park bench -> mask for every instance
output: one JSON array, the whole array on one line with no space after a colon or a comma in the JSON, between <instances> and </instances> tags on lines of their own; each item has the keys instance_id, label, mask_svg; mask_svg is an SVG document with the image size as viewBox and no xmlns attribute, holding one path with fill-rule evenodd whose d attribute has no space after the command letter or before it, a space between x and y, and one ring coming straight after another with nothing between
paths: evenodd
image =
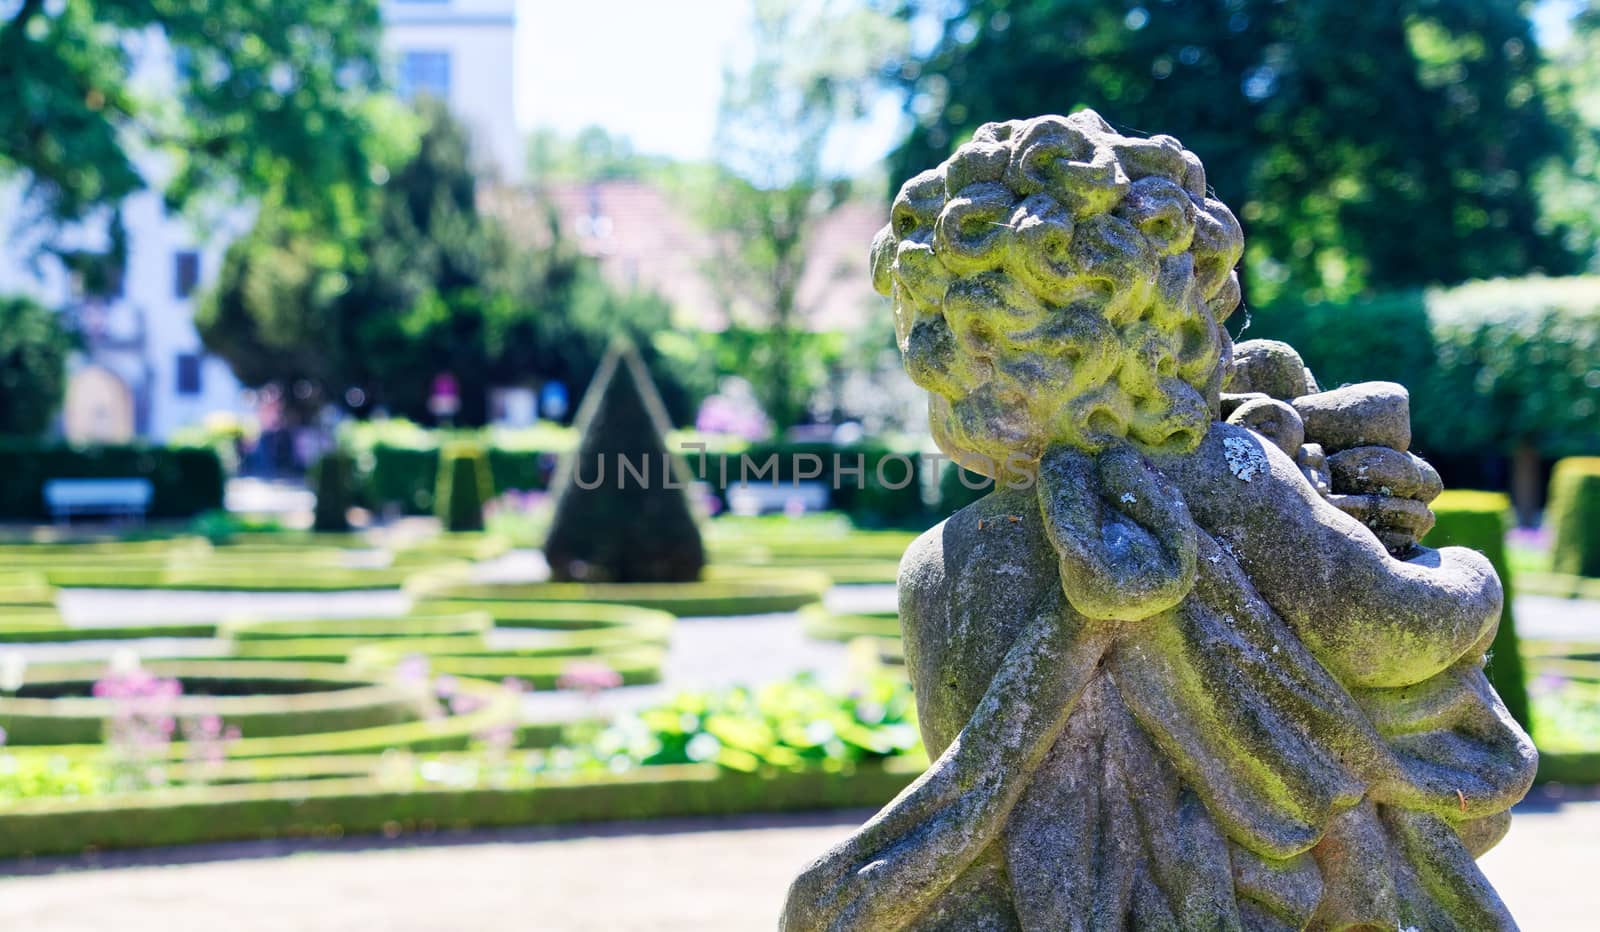
<instances>
[{"instance_id":1,"label":"park bench","mask_svg":"<svg viewBox=\"0 0 1600 932\"><path fill-rule=\"evenodd\" d=\"M59 523L69 522L74 515L98 515L111 517L134 518L142 521L148 511L153 495L153 485L149 480L138 478L110 478L106 479L53 479L46 482L43 489L43 496L53 519Z\"/></svg>"}]
</instances>

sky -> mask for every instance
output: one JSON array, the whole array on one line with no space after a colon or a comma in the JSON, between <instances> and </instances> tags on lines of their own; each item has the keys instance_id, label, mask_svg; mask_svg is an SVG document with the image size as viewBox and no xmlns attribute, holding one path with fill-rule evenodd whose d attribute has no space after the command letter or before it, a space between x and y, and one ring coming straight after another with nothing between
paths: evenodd
<instances>
[{"instance_id":1,"label":"sky","mask_svg":"<svg viewBox=\"0 0 1600 932\"><path fill-rule=\"evenodd\" d=\"M738 50L751 0L518 0L518 124L525 131L547 126L569 134L592 124L630 138L639 151L695 161L709 156L724 65ZM896 100L886 95L863 126L837 137L828 157L829 166L853 174L876 165L903 134L906 121ZM1570 33L1569 19L1582 7L1576 0L1539 0L1532 12L1538 38L1547 48L1561 43Z\"/></svg>"},{"instance_id":2,"label":"sky","mask_svg":"<svg viewBox=\"0 0 1600 932\"><path fill-rule=\"evenodd\" d=\"M518 124L525 131L544 126L569 134L592 124L629 137L639 151L695 161L710 155L724 66L740 44L751 0L518 0ZM842 135L828 155L832 166L854 174L881 160L903 132L902 115L896 100L885 97L860 131Z\"/></svg>"}]
</instances>

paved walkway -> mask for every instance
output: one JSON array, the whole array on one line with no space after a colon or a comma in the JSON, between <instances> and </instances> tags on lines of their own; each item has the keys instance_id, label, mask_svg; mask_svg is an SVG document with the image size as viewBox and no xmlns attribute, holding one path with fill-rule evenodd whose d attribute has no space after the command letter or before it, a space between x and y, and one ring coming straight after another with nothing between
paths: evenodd
<instances>
[{"instance_id":1,"label":"paved walkway","mask_svg":"<svg viewBox=\"0 0 1600 932\"><path fill-rule=\"evenodd\" d=\"M178 853L223 859L177 864L171 852L104 858L108 864L133 866L0 880L0 928L47 932L114 928L122 932L188 932L194 930L329 932L382 929L386 932L530 932L742 932L773 928L789 880L799 868L849 832L867 814L857 812L814 816L602 826L563 833L530 831L471 836L420 847L358 841L336 844L332 850L294 853L269 844L219 846ZM1600 860L1600 800L1556 805L1546 801L1524 807L1506 841L1484 859L1484 869L1528 932L1582 932L1593 928L1597 902L1592 870Z\"/></svg>"}]
</instances>

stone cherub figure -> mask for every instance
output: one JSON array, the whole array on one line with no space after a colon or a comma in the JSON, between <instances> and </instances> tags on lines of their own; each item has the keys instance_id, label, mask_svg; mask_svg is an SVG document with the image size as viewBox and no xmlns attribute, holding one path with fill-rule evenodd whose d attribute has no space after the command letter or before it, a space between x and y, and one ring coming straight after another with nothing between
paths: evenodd
<instances>
[{"instance_id":1,"label":"stone cherub figure","mask_svg":"<svg viewBox=\"0 0 1600 932\"><path fill-rule=\"evenodd\" d=\"M793 882L782 923L786 930L1492 930L1516 926L1473 860L1502 837L1535 772L1536 752L1491 689L1481 669L1501 611L1502 588L1486 560L1468 549L1419 547L1438 476L1411 453L1405 389L1384 382L1321 392L1290 347L1260 340L1235 348L1222 323L1237 306L1241 230L1226 206L1209 196L1201 161L1172 137L1127 138L1090 111L986 125L942 165L907 182L872 250L875 285L893 298L899 343L910 375L929 392L934 438L955 460L1004 479L993 492L919 538L901 563L900 600L906 655L932 765L910 788Z\"/></svg>"}]
</instances>

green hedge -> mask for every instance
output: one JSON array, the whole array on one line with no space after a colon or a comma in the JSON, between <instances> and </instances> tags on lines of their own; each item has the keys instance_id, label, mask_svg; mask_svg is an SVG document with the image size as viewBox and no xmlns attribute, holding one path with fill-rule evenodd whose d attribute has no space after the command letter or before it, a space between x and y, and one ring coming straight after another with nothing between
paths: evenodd
<instances>
[{"instance_id":1,"label":"green hedge","mask_svg":"<svg viewBox=\"0 0 1600 932\"><path fill-rule=\"evenodd\" d=\"M353 462L347 454L336 450L326 454L318 460L313 469L312 482L315 499L313 527L317 533L341 533L351 530L347 512L353 504Z\"/></svg>"},{"instance_id":2,"label":"green hedge","mask_svg":"<svg viewBox=\"0 0 1600 932\"><path fill-rule=\"evenodd\" d=\"M85 641L129 640L159 638L211 638L217 635L217 626L212 624L178 624L69 627L55 613L40 613L35 616L16 614L0 611L0 643L65 643Z\"/></svg>"},{"instance_id":3,"label":"green hedge","mask_svg":"<svg viewBox=\"0 0 1600 932\"><path fill-rule=\"evenodd\" d=\"M1294 346L1324 388L1370 380L1393 380L1409 387L1414 429L1413 447L1450 477L1450 466L1483 472L1480 466L1462 458L1508 455L1519 442L1531 442L1544 457L1600 451L1600 415L1589 379L1600 354L1600 277L1531 278L1470 282L1453 288L1392 293L1346 303L1300 304L1285 300L1253 311L1247 336L1283 340Z\"/></svg>"},{"instance_id":4,"label":"green hedge","mask_svg":"<svg viewBox=\"0 0 1600 932\"><path fill-rule=\"evenodd\" d=\"M1557 463L1550 482L1546 524L1552 528L1552 569L1557 573L1600 578L1600 457L1570 457Z\"/></svg>"},{"instance_id":5,"label":"green hedge","mask_svg":"<svg viewBox=\"0 0 1600 932\"><path fill-rule=\"evenodd\" d=\"M453 446L442 454L435 501L436 514L446 532L482 532L484 525L484 506L493 495L493 488L486 457L482 450L473 447Z\"/></svg>"},{"instance_id":6,"label":"green hedge","mask_svg":"<svg viewBox=\"0 0 1600 932\"><path fill-rule=\"evenodd\" d=\"M222 627L223 634L236 641L328 640L412 638L480 637L494 625L494 619L486 612L468 610L454 613L419 614L395 617L390 616L310 619L261 620L246 618L229 619Z\"/></svg>"},{"instance_id":7,"label":"green hedge","mask_svg":"<svg viewBox=\"0 0 1600 932\"><path fill-rule=\"evenodd\" d=\"M1437 521L1423 541L1429 547L1460 546L1479 551L1487 557L1501 581L1504 591L1504 605L1498 630L1490 649L1486 672L1491 683L1513 717L1527 730L1532 728L1523 659L1513 613L1513 580L1506 557L1504 540L1508 528L1509 498L1497 493L1452 490L1443 493L1430 504Z\"/></svg>"},{"instance_id":8,"label":"green hedge","mask_svg":"<svg viewBox=\"0 0 1600 932\"><path fill-rule=\"evenodd\" d=\"M681 617L761 614L793 611L819 600L832 582L820 573L800 570L708 566L706 580L689 583L595 584L573 583L531 583L521 584L467 583L424 576L416 577L407 587L423 598L461 602L491 602L524 601L617 603L665 611Z\"/></svg>"},{"instance_id":9,"label":"green hedge","mask_svg":"<svg viewBox=\"0 0 1600 932\"><path fill-rule=\"evenodd\" d=\"M755 775L728 773L710 765L643 768L623 775L588 777L581 781L551 781L528 787L504 789L387 789L371 779L339 779L179 789L66 802L57 800L24 801L0 813L0 857L38 856L98 850L276 838L431 831L477 827L566 824L598 821L877 807L889 801L914 778L921 766L898 761L885 766L863 766L848 774L810 772Z\"/></svg>"},{"instance_id":10,"label":"green hedge","mask_svg":"<svg viewBox=\"0 0 1600 932\"><path fill-rule=\"evenodd\" d=\"M799 456L816 456L821 462L821 475L798 481L819 482L830 488L830 507L848 514L855 521L867 526L900 525L921 521L927 513L922 498L922 460L915 450L901 450L870 442L842 445L824 442L755 443L743 453L750 465L743 478L752 484L774 484L773 473L764 472L756 479L755 472L765 468L769 459L776 458L776 484L795 482L802 467L809 473L817 464L809 459L801 464ZM721 495L741 481L741 454L707 454L703 459L692 451L685 457L692 473ZM887 458L899 455L905 459L882 464L885 482L879 480L878 467ZM863 468L859 478L853 470L859 460ZM843 465L842 476L835 465Z\"/></svg>"},{"instance_id":11,"label":"green hedge","mask_svg":"<svg viewBox=\"0 0 1600 932\"><path fill-rule=\"evenodd\" d=\"M44 482L57 478L142 478L150 481L154 490L149 515L153 519L186 518L223 506L225 479L222 463L214 450L203 448L121 446L73 447L57 443L0 437L0 520L38 522L50 517L43 498Z\"/></svg>"},{"instance_id":12,"label":"green hedge","mask_svg":"<svg viewBox=\"0 0 1600 932\"><path fill-rule=\"evenodd\" d=\"M358 730L415 721L420 713L421 690L358 677L348 668L326 664L179 660L150 662L145 668L161 677L175 677L185 684L186 694L173 702L173 712L178 719L214 713L249 738L270 738ZM21 696L0 697L0 725L8 733L8 742L17 745L69 745L94 743L102 738L105 722L113 715L114 701L92 698L34 698L24 695L31 689L86 688L105 673L102 663L30 665ZM254 695L188 694L194 684L231 684L232 688L270 687L302 689L310 686L317 691Z\"/></svg>"},{"instance_id":13,"label":"green hedge","mask_svg":"<svg viewBox=\"0 0 1600 932\"><path fill-rule=\"evenodd\" d=\"M406 515L433 515L440 459L438 448L417 448L375 443L365 457L359 457L356 477L358 498L372 507L395 505ZM542 491L547 489L555 458L553 453L490 447L486 453L495 496L510 491Z\"/></svg>"},{"instance_id":14,"label":"green hedge","mask_svg":"<svg viewBox=\"0 0 1600 932\"><path fill-rule=\"evenodd\" d=\"M245 737L228 745L228 759L235 761L275 758L361 754L379 754L391 748L421 752L455 751L467 748L474 737L489 730L518 725L521 714L518 696L498 686L469 679L460 681L457 691L473 694L484 701L483 707L468 714L333 731L266 737ZM18 755L39 754L75 759L103 756L104 748L97 735L91 743L32 747L14 746L7 750ZM168 749L169 760L180 761L190 756L188 747L176 741ZM158 671L165 663L155 662L146 665ZM243 661L239 663L266 666L258 662ZM359 671L346 671L346 675L359 675Z\"/></svg>"}]
</instances>

